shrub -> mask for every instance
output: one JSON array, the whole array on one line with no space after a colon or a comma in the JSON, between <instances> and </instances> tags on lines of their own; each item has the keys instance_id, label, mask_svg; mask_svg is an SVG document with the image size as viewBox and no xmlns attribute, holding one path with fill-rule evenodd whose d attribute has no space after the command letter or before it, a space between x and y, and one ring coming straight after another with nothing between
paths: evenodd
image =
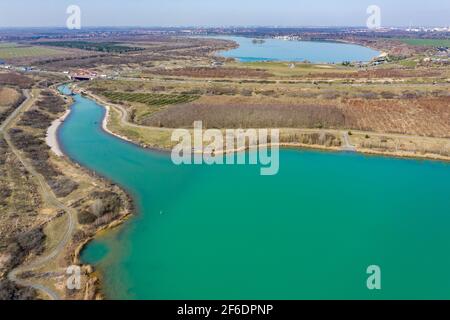
<instances>
[{"instance_id":1,"label":"shrub","mask_svg":"<svg viewBox=\"0 0 450 320\"><path fill-rule=\"evenodd\" d=\"M93 214L89 212L85 211L83 211L78 213L78 222L83 225L91 224L96 221L97 217Z\"/></svg>"}]
</instances>

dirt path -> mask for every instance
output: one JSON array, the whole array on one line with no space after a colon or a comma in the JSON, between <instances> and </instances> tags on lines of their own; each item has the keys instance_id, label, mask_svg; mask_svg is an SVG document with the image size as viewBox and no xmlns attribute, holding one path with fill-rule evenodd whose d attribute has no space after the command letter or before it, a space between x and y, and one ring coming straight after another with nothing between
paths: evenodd
<instances>
[{"instance_id":1,"label":"dirt path","mask_svg":"<svg viewBox=\"0 0 450 320\"><path fill-rule=\"evenodd\" d=\"M22 102L22 104L13 111L1 125L0 123L0 134L4 131L7 126L15 119L16 119L18 115L24 108L28 106L32 97L30 94L29 90L22 90L23 95L25 96L26 100Z\"/></svg>"},{"instance_id":2,"label":"dirt path","mask_svg":"<svg viewBox=\"0 0 450 320\"><path fill-rule=\"evenodd\" d=\"M343 143L342 150L345 151L351 152L355 152L357 151L356 146L352 145L350 142L349 136L348 132L343 132L342 137Z\"/></svg>"},{"instance_id":3,"label":"dirt path","mask_svg":"<svg viewBox=\"0 0 450 320\"><path fill-rule=\"evenodd\" d=\"M19 150L13 144L7 131L15 122L20 114L29 108L33 104L37 97L26 92L27 98L1 126L1 130L6 141L12 151L26 169L32 176L35 181L44 202L49 205L57 208L66 212L68 219L66 230L56 247L52 251L41 256L29 264L17 268L11 271L8 275L8 279L22 286L31 287L44 293L50 298L54 300L60 299L59 295L51 289L40 284L19 279L18 275L27 271L33 271L42 268L48 263L54 260L64 249L69 242L74 232L76 224L76 212L58 200L51 189L46 182L43 176L39 174L26 158L22 156Z\"/></svg>"}]
</instances>

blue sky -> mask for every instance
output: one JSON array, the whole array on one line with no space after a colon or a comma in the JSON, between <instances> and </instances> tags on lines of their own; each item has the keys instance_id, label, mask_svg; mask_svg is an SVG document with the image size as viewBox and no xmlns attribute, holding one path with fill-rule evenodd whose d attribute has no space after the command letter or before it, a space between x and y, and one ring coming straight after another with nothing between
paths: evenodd
<instances>
[{"instance_id":1,"label":"blue sky","mask_svg":"<svg viewBox=\"0 0 450 320\"><path fill-rule=\"evenodd\" d=\"M79 5L82 10L82 26L225 26L235 25L246 26L252 25L305 26L360 26L365 25L367 17L366 8L373 4L380 6L382 10L382 26L396 26L421 25L444 26L450 25L450 0L307 0L163 0L4 0L0 0L0 27L35 26L64 26L67 18L66 11L67 6L73 4Z\"/></svg>"}]
</instances>

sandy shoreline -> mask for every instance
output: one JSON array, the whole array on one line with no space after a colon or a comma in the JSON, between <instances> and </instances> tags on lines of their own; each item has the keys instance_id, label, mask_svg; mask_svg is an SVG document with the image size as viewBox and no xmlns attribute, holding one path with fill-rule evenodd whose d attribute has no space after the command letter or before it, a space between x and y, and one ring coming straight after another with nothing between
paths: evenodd
<instances>
[{"instance_id":1,"label":"sandy shoreline","mask_svg":"<svg viewBox=\"0 0 450 320\"><path fill-rule=\"evenodd\" d=\"M58 134L57 136L58 130L59 128L68 116L72 110L68 109L61 117L53 121L51 125L47 130L47 134L45 140L47 144L55 155L59 157L63 157L65 155L64 154L61 149L58 139Z\"/></svg>"},{"instance_id":2,"label":"sandy shoreline","mask_svg":"<svg viewBox=\"0 0 450 320\"><path fill-rule=\"evenodd\" d=\"M45 140L47 145L49 146L51 150L56 156L61 157L65 156L65 155L61 148L58 137L58 129L64 122L70 114L71 110L70 107L61 117L53 121L50 127L48 127L46 136ZM136 144L136 142L131 140L124 136L115 133L108 129L107 125L110 117L110 106L101 104L96 101L99 105L106 109L105 116L102 121L102 129L106 132L116 137L131 143Z\"/></svg>"},{"instance_id":3,"label":"sandy shoreline","mask_svg":"<svg viewBox=\"0 0 450 320\"><path fill-rule=\"evenodd\" d=\"M117 134L113 132L107 127L110 117L110 106L101 104L96 101L96 103L97 103L104 108L105 108L105 115L102 121L102 129L106 132L118 138L134 144L138 144L136 142L124 136Z\"/></svg>"}]
</instances>

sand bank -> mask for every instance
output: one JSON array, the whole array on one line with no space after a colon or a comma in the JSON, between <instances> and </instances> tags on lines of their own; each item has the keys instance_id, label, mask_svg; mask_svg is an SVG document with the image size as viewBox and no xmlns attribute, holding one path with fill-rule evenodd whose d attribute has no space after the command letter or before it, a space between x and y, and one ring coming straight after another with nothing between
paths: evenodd
<instances>
[{"instance_id":1,"label":"sand bank","mask_svg":"<svg viewBox=\"0 0 450 320\"><path fill-rule=\"evenodd\" d=\"M59 157L65 156L64 155L60 147L57 135L58 130L60 126L64 121L70 113L70 109L66 111L64 115L57 119L53 121L51 125L47 130L47 134L45 140L47 144L51 149L54 154Z\"/></svg>"}]
</instances>

